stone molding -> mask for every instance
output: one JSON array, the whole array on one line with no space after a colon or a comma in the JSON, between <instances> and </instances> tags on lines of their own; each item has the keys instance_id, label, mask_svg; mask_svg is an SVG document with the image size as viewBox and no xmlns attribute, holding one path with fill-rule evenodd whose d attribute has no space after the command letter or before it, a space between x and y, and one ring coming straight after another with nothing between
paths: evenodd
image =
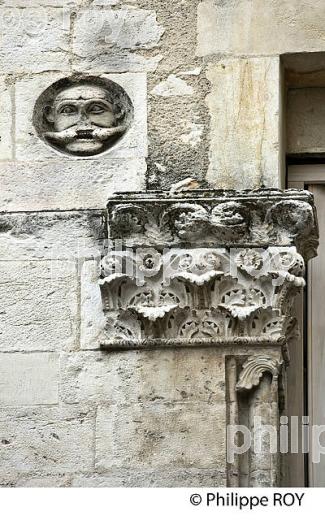
<instances>
[{"instance_id":1,"label":"stone molding","mask_svg":"<svg viewBox=\"0 0 325 520\"><path fill-rule=\"evenodd\" d=\"M292 315L293 296L304 286L305 261L315 255L318 240L316 220L312 194L301 190L268 190L243 191L195 190L180 193L158 192L119 194L108 202L109 250L102 261L100 285L107 324L101 346L108 348L144 348L222 344L285 344L294 330L295 321Z\"/></svg>"}]
</instances>

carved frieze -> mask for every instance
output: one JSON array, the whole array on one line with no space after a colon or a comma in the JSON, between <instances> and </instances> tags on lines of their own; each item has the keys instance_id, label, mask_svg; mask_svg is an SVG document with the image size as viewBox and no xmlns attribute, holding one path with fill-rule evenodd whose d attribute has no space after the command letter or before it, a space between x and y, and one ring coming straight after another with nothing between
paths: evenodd
<instances>
[{"instance_id":1,"label":"carved frieze","mask_svg":"<svg viewBox=\"0 0 325 520\"><path fill-rule=\"evenodd\" d=\"M293 297L304 285L305 260L314 255L317 244L317 229L312 196L308 192L297 190L261 190L250 192L230 192L207 190L195 190L185 193L152 192L117 195L108 205L110 247L102 261L100 282L107 325L102 346L127 348L153 346L192 345L217 343L284 344L294 329L295 320L292 315Z\"/></svg>"}]
</instances>

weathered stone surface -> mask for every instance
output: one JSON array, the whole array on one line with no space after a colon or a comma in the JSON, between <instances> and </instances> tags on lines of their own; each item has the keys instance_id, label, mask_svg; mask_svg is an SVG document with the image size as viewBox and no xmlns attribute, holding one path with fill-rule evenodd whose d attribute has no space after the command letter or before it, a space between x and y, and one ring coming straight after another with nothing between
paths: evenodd
<instances>
[{"instance_id":1,"label":"weathered stone surface","mask_svg":"<svg viewBox=\"0 0 325 520\"><path fill-rule=\"evenodd\" d=\"M0 173L0 182L1 186L0 203L2 211L24 211L63 210L105 208L107 198L119 189L127 191L131 189L143 189L145 180L146 164L144 159L124 160L113 160L106 163L95 160L86 160L82 162L74 162L63 159L55 161L19 163L15 162L3 163Z\"/></svg>"},{"instance_id":2,"label":"weathered stone surface","mask_svg":"<svg viewBox=\"0 0 325 520\"><path fill-rule=\"evenodd\" d=\"M100 290L98 283L99 269L99 263L97 258L97 261L88 261L83 264L81 270L81 334L80 341L82 349L98 349L100 346L105 324L105 318L103 313L103 309Z\"/></svg>"},{"instance_id":3,"label":"weathered stone surface","mask_svg":"<svg viewBox=\"0 0 325 520\"><path fill-rule=\"evenodd\" d=\"M152 350L108 352L98 350L103 327L97 263L88 260L103 254L104 227L102 209L114 191L139 191L145 188L147 145L147 125L146 74L148 78L150 153L148 159L148 188L169 190L171 185L192 176L205 188L209 159L211 164L207 179L216 187L250 188L280 185L281 138L279 53L312 49L324 50L324 9L319 2L273 0L266 5L258 0L207 1L195 0L28 0L0 0L3 10L14 15L14 24L0 15L3 43L0 59L6 79L0 85L0 157L2 161L0 176L0 350L0 395L5 398L0 416L0 485L28 487L71 486L209 486L228 485L225 446L226 417L236 425L236 386L243 366L251 355L279 357L280 347L227 342L204 349L184 347ZM68 76L74 71L107 76L125 88L135 107L135 121L122 140L97 160L65 157L51 150L37 138L31 122L34 104L41 92L58 79ZM247 237L243 234L260 215L258 231L249 236L256 247L279 241L289 245L311 221L296 217L297 206L288 204L267 213L268 196L259 192L241 224L241 210L230 202L212 214L208 205L178 214L178 237L193 233L187 244L213 236L214 241ZM318 82L324 75L311 55L297 55L308 64L303 76L295 66L289 80ZM237 267L246 281L252 268L260 266L261 258L251 249L240 254ZM143 245L153 244L162 231L156 210L151 212L153 226L143 225ZM246 299L246 292L226 294L229 313L249 312L254 305L243 306L238 294ZM195 315L186 328L189 335L206 334L214 324ZM270 483L269 462L266 458L254 472L254 482ZM277 396L268 394L270 402L258 409L276 423ZM182 274L201 283L207 272L187 269L185 258ZM302 283L301 267L286 273L293 283ZM61 370L59 407L56 381L59 351ZM95 449L95 415L98 405L96 469L94 465ZM152 305L135 308L153 316ZM199 4L199 48L197 57L197 8ZM238 372L229 374L229 356ZM240 407L245 394L258 389L259 385L240 394ZM252 413L247 402L239 414ZM53 288L52 268L59 271ZM201 284L192 293L204 295ZM138 221L130 211L129 219L136 226ZM253 290L257 304L266 305ZM321 111L315 125L321 130ZM202 300L190 301L191 310ZM176 205L182 196L174 191ZM247 323L237 320L242 331ZM115 229L123 229L123 218ZM163 198L156 203L162 210ZM125 205L126 194L119 201ZM282 298L284 308L289 299Z\"/></svg>"},{"instance_id":4,"label":"weathered stone surface","mask_svg":"<svg viewBox=\"0 0 325 520\"><path fill-rule=\"evenodd\" d=\"M196 404L150 404L146 405L136 404L127 406L113 405L109 407L100 407L97 414L96 429L96 470L103 472L117 467L148 469L167 467L179 468L186 467L213 469L223 467L225 454L226 411L224 404L209 403L202 403Z\"/></svg>"},{"instance_id":5,"label":"weathered stone surface","mask_svg":"<svg viewBox=\"0 0 325 520\"><path fill-rule=\"evenodd\" d=\"M155 11L138 9L121 9L117 10L105 9L98 12L86 9L78 12L74 25L72 36L73 64L74 68L86 69L90 71L97 70L115 72L136 71L154 71L162 56L157 55L147 57L138 51L153 49L158 45L164 29L158 25Z\"/></svg>"},{"instance_id":6,"label":"weathered stone surface","mask_svg":"<svg viewBox=\"0 0 325 520\"><path fill-rule=\"evenodd\" d=\"M152 89L151 94L158 96L166 97L177 96L190 96L194 94L194 90L191 86L187 84L185 80L176 76L177 75L171 74L166 80L159 83Z\"/></svg>"},{"instance_id":7,"label":"weathered stone surface","mask_svg":"<svg viewBox=\"0 0 325 520\"><path fill-rule=\"evenodd\" d=\"M293 2L289 0L275 0L268 2L262 2L258 0L235 0L231 1L203 0L198 6L198 47L197 52L199 56L205 56L211 54L256 55L262 54L280 54L294 52L308 52L325 50L325 42L323 36L323 30L325 19L325 8L322 0L313 1L307 0L301 0Z\"/></svg>"},{"instance_id":8,"label":"weathered stone surface","mask_svg":"<svg viewBox=\"0 0 325 520\"><path fill-rule=\"evenodd\" d=\"M132 102L134 110L134 114L133 121L129 129L121 141L117 143L109 153L107 159L116 158L125 158L146 157L148 153L147 106L147 83L146 74L142 73L122 73L118 74L104 74L101 76L115 82L125 90Z\"/></svg>"},{"instance_id":9,"label":"weathered stone surface","mask_svg":"<svg viewBox=\"0 0 325 520\"><path fill-rule=\"evenodd\" d=\"M76 348L78 324L78 291L76 265L72 262L30 261L16 261L8 262L0 261L0 350L5 351L59 350Z\"/></svg>"},{"instance_id":10,"label":"weathered stone surface","mask_svg":"<svg viewBox=\"0 0 325 520\"><path fill-rule=\"evenodd\" d=\"M96 352L63 354L61 358L62 377L61 382L61 399L67 403L100 403L105 402L118 404L134 402L167 403L188 403L192 402L213 403L222 403L225 399L224 376L224 364L223 355L219 353L219 349L212 348L204 350L195 349L117 352L112 353Z\"/></svg>"},{"instance_id":11,"label":"weathered stone surface","mask_svg":"<svg viewBox=\"0 0 325 520\"><path fill-rule=\"evenodd\" d=\"M30 407L26 408L13 408L0 411L0 455L2 471L17 472L21 475L41 472L48 475L93 470L93 452L94 420L93 413L86 409L74 407L37 407Z\"/></svg>"},{"instance_id":12,"label":"weathered stone surface","mask_svg":"<svg viewBox=\"0 0 325 520\"><path fill-rule=\"evenodd\" d=\"M49 475L44 472L39 472L33 475L20 475L20 472L7 471L2 474L0 469L0 481L2 486L33 488L74 487L90 488L113 487L165 487L169 488L174 487L221 487L226 486L226 476L224 471L197 468L183 468L175 470L171 468L160 470L143 470L115 469L105 474L93 472L84 473Z\"/></svg>"},{"instance_id":13,"label":"weathered stone surface","mask_svg":"<svg viewBox=\"0 0 325 520\"><path fill-rule=\"evenodd\" d=\"M64 155L40 139L33 124L33 113L35 104L40 95L55 82L63 77L71 75L67 70L66 74L54 73L48 73L26 77L16 82L16 101L19 111L19 116L16 123L16 149L17 159L25 161L36 161L61 158L73 168L77 171L86 161L85 157ZM131 126L121 139L110 149L96 158L99 162L103 162L103 168L109 168L113 158L133 159L147 156L147 108L146 75L142 73L135 74L127 73L124 74L103 74L102 77L113 81L122 87L130 98L134 108L134 116ZM90 70L87 70L86 78Z\"/></svg>"},{"instance_id":14,"label":"weathered stone surface","mask_svg":"<svg viewBox=\"0 0 325 520\"><path fill-rule=\"evenodd\" d=\"M11 87L7 87L4 77L0 77L0 111L1 115L0 126L0 154L1 160L9 160L12 158L13 150L13 120L12 107L13 91Z\"/></svg>"},{"instance_id":15,"label":"weathered stone surface","mask_svg":"<svg viewBox=\"0 0 325 520\"><path fill-rule=\"evenodd\" d=\"M46 475L24 476L19 476L16 480L14 485L15 487L36 488L52 488L67 487L71 487L72 475L61 474L63 475L58 475L50 476Z\"/></svg>"},{"instance_id":16,"label":"weathered stone surface","mask_svg":"<svg viewBox=\"0 0 325 520\"><path fill-rule=\"evenodd\" d=\"M10 73L20 73L27 72L36 73L51 70L69 70L69 20L64 9L54 9L41 7L35 8L26 7L26 3L24 9L6 8L0 8L0 18L2 38L1 42L0 61L1 70Z\"/></svg>"},{"instance_id":17,"label":"weathered stone surface","mask_svg":"<svg viewBox=\"0 0 325 520\"><path fill-rule=\"evenodd\" d=\"M0 355L0 406L36 405L53 404L58 403L59 365L59 355L52 353L5 353Z\"/></svg>"},{"instance_id":18,"label":"weathered stone surface","mask_svg":"<svg viewBox=\"0 0 325 520\"><path fill-rule=\"evenodd\" d=\"M35 105L37 100L44 90L45 90L57 81L66 76L70 76L69 69L65 69L65 73L58 72L56 71L33 75L24 75L17 80L15 86L15 100L19 117L17 117L15 133L16 149L17 159L26 161L29 160L38 162L42 159L58 158L59 154L41 140L38 136L35 128L33 124L33 117Z\"/></svg>"},{"instance_id":19,"label":"weathered stone surface","mask_svg":"<svg viewBox=\"0 0 325 520\"><path fill-rule=\"evenodd\" d=\"M149 131L148 181L151 189L164 188L168 189L172 184L190 176L200 180L204 180L209 160L209 116L205 98L210 89L209 82L206 77L202 59L196 57L197 34L196 33L198 0L172 2L157 0L146 0L146 4L140 2L143 7L155 9L158 22L165 30L160 42L159 53L163 58L159 63L155 74L148 74L149 106L149 115L148 119ZM174 76L187 83L186 93L192 92L192 95L180 95L184 90L179 88L171 89L164 84L167 79ZM152 93L163 81L164 93L178 93L178 95L163 96ZM191 134L193 128L200 130L195 134ZM191 140L190 146L187 139Z\"/></svg>"},{"instance_id":20,"label":"weathered stone surface","mask_svg":"<svg viewBox=\"0 0 325 520\"><path fill-rule=\"evenodd\" d=\"M255 58L253 59L231 59L223 60L216 64L210 65L207 76L211 83L211 91L207 98L207 102L211 118L210 141L210 163L206 179L215 187L231 189L249 189L256 188L263 184L267 187L281 187L280 158L281 137L279 128L280 120L280 95L279 86L280 70L278 58Z\"/></svg>"},{"instance_id":21,"label":"weathered stone surface","mask_svg":"<svg viewBox=\"0 0 325 520\"><path fill-rule=\"evenodd\" d=\"M222 487L226 485L226 479L224 471L202 469L184 468L177 470L169 469L151 471L135 470L116 470L112 471L106 475L99 475L95 474L87 476L80 475L73 478L71 484L72 487L162 487Z\"/></svg>"},{"instance_id":22,"label":"weathered stone surface","mask_svg":"<svg viewBox=\"0 0 325 520\"><path fill-rule=\"evenodd\" d=\"M324 133L325 117L325 88L300 88L298 89L289 89L288 93L287 116L287 153L323 153L325 150Z\"/></svg>"},{"instance_id":23,"label":"weathered stone surface","mask_svg":"<svg viewBox=\"0 0 325 520\"><path fill-rule=\"evenodd\" d=\"M82 263L85 257L99 259L104 252L105 240L105 214L103 210L96 211L82 211L16 213L0 213L0 241L1 259L10 261L16 258L21 259L41 259L77 261Z\"/></svg>"},{"instance_id":24,"label":"weathered stone surface","mask_svg":"<svg viewBox=\"0 0 325 520\"><path fill-rule=\"evenodd\" d=\"M41 7L64 7L68 8L80 5L86 0L30 0L30 4L32 8ZM7 7L26 8L26 0L2 0L2 6ZM111 0L106 0L109 2Z\"/></svg>"}]
</instances>

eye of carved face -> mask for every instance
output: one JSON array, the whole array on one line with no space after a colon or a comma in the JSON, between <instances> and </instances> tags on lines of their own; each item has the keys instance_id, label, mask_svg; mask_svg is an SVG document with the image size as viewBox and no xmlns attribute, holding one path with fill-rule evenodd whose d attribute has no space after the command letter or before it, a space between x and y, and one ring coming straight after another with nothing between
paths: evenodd
<instances>
[{"instance_id":1,"label":"eye of carved face","mask_svg":"<svg viewBox=\"0 0 325 520\"><path fill-rule=\"evenodd\" d=\"M92 104L91 104L88 110L89 112L90 113L99 115L105 112L107 108L102 104L96 103Z\"/></svg>"},{"instance_id":2,"label":"eye of carved face","mask_svg":"<svg viewBox=\"0 0 325 520\"><path fill-rule=\"evenodd\" d=\"M77 113L77 110L75 106L71 105L64 105L60 108L59 112L60 114L71 115Z\"/></svg>"},{"instance_id":3,"label":"eye of carved face","mask_svg":"<svg viewBox=\"0 0 325 520\"><path fill-rule=\"evenodd\" d=\"M106 151L121 138L128 129L133 119L133 107L131 101L121 87L111 81L93 78L93 82L89 80L80 81L80 85L76 80L61 80L42 94L36 104L34 112L34 124L40 137L57 150L73 155L86 156L96 155ZM50 99L45 103L47 91Z\"/></svg>"}]
</instances>

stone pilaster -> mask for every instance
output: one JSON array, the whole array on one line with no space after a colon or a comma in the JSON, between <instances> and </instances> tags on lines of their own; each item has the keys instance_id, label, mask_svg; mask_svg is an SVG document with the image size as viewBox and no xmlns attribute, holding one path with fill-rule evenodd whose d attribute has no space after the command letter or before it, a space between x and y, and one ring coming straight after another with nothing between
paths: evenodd
<instances>
[{"instance_id":1,"label":"stone pilaster","mask_svg":"<svg viewBox=\"0 0 325 520\"><path fill-rule=\"evenodd\" d=\"M316 219L311 193L297 190L216 191L212 190L194 190L186 192L152 192L117 195L108 202L109 247L106 256L102 259L100 284L106 324L101 343L104 350L154 350L182 348L189 349L216 348L216 360L220 354L225 360L224 380L218 383L226 385L225 406L228 424L244 423L256 444L233 465L228 463L228 485L278 485L279 457L272 450L271 441L266 442L264 433L271 427L278 431L279 411L279 386L283 384L284 369L289 360L286 346L289 339L296 331L293 303L294 297L304 285L305 262L315 254L318 240ZM259 417L261 422L256 426L253 417Z\"/></svg>"}]
</instances>

